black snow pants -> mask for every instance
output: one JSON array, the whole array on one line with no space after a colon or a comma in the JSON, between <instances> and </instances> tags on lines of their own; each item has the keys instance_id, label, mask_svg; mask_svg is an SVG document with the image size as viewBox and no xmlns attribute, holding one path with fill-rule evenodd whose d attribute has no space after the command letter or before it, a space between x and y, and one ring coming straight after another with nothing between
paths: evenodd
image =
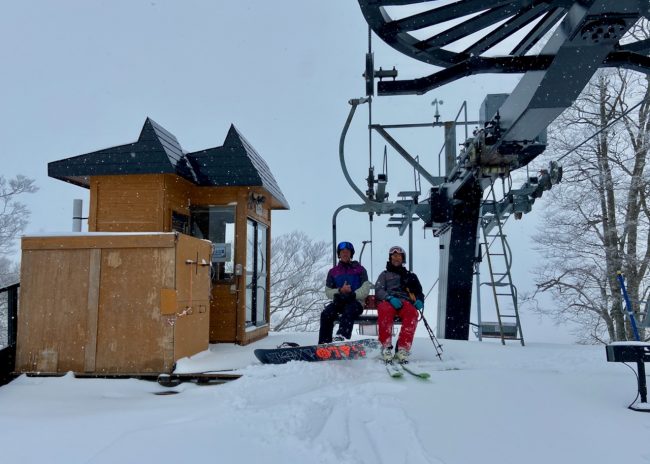
<instances>
[{"instance_id":1,"label":"black snow pants","mask_svg":"<svg viewBox=\"0 0 650 464\"><path fill-rule=\"evenodd\" d=\"M327 304L321 315L319 337L319 344L332 342L332 334L335 321L338 315L339 321L339 327L337 334L342 336L347 339L351 337L354 321L363 311L363 306L355 299L344 300L342 299Z\"/></svg>"}]
</instances>

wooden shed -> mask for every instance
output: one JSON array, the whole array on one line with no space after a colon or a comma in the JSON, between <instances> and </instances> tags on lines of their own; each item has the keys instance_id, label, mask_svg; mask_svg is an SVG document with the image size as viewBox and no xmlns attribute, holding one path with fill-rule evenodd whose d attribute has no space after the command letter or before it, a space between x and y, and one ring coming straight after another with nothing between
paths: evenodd
<instances>
[{"instance_id":1,"label":"wooden shed","mask_svg":"<svg viewBox=\"0 0 650 464\"><path fill-rule=\"evenodd\" d=\"M93 372L118 373L171 372L175 360L208 349L209 301L209 262L211 249L210 242L176 233L116 234L95 233L64 236L29 236L22 239L23 253L16 367L19 372Z\"/></svg>"},{"instance_id":2,"label":"wooden shed","mask_svg":"<svg viewBox=\"0 0 650 464\"><path fill-rule=\"evenodd\" d=\"M136 370L169 372L175 359L206 349L207 343L228 342L247 344L268 335L270 311L269 304L271 211L289 207L266 163L235 127L231 126L222 146L190 153L184 151L174 136L148 117L136 142L49 163L49 176L90 189L89 233L76 236L28 237L23 238L23 256L18 333L18 371L27 372L47 365L47 370L130 372ZM133 317L140 311L151 332L138 331L121 322L105 333L102 322L105 298L118 293L123 302L112 301ZM180 317L187 294L195 303L206 304L206 313L194 311L192 317ZM181 261L206 262L208 266L195 265L191 289L183 287L191 281L182 275L186 265L177 261L182 254ZM73 307L62 308L57 299L67 284L76 298ZM124 360L134 347L151 360L134 367ZM93 341L93 317L97 317L95 357L85 347ZM118 275L109 260L116 253L130 258L121 258ZM167 258L149 270L142 263L159 259L162 252ZM56 331L47 330L45 319L61 327ZM186 247L196 249L191 259L184 256ZM150 274L140 285L135 276ZM58 279L48 279L48 271L59 274Z\"/></svg>"}]
</instances>

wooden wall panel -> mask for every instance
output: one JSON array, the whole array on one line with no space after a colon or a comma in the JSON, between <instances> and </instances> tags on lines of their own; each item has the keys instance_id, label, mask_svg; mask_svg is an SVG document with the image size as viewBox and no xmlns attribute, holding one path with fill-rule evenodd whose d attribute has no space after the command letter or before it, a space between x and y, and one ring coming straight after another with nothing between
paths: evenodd
<instances>
[{"instance_id":1,"label":"wooden wall panel","mask_svg":"<svg viewBox=\"0 0 650 464\"><path fill-rule=\"evenodd\" d=\"M175 260L176 264L176 278L177 300L190 300L190 290L192 294L192 299L197 298L205 300L210 291L210 273L211 251L211 242L204 240L193 238L179 233L176 249L176 256ZM188 259L194 263L199 262L196 264L187 264Z\"/></svg>"},{"instance_id":2,"label":"wooden wall panel","mask_svg":"<svg viewBox=\"0 0 650 464\"><path fill-rule=\"evenodd\" d=\"M101 264L101 250L97 249L89 249L88 291L87 312L86 338L84 367L84 371L89 372L94 372L96 359L99 300Z\"/></svg>"},{"instance_id":3,"label":"wooden wall panel","mask_svg":"<svg viewBox=\"0 0 650 464\"><path fill-rule=\"evenodd\" d=\"M210 290L210 276L211 242L179 234L176 250L176 258L175 275L178 304L177 314L184 314L186 308L191 308L191 313L177 318L174 328L174 354L175 360L208 349L209 345L209 328L210 306L209 298ZM189 259L194 264L187 264Z\"/></svg>"},{"instance_id":4,"label":"wooden wall panel","mask_svg":"<svg viewBox=\"0 0 650 464\"><path fill-rule=\"evenodd\" d=\"M175 211L184 215L189 216L190 197L192 189L199 188L188 181L175 175L163 174L164 182L164 206L163 231L167 232L172 230L172 212Z\"/></svg>"},{"instance_id":5,"label":"wooden wall panel","mask_svg":"<svg viewBox=\"0 0 650 464\"><path fill-rule=\"evenodd\" d=\"M164 193L164 179L162 175L130 175L128 176L97 176L91 177L91 194L95 194L95 200L91 200L91 217L88 224L94 228L89 231L130 232L144 232L163 231Z\"/></svg>"},{"instance_id":6,"label":"wooden wall panel","mask_svg":"<svg viewBox=\"0 0 650 464\"><path fill-rule=\"evenodd\" d=\"M102 253L101 289L98 322L96 368L99 372L162 372L171 368L165 362L165 339L169 338L159 306L161 289L172 287L174 279L174 249L105 249Z\"/></svg>"},{"instance_id":7,"label":"wooden wall panel","mask_svg":"<svg viewBox=\"0 0 650 464\"><path fill-rule=\"evenodd\" d=\"M119 248L159 248L166 247L170 248L175 247L176 239L176 235L172 233L125 235L106 233L108 234L88 235L75 235L55 237L37 236L26 236L22 238L21 244L22 250L53 250L76 249L101 249L118 247Z\"/></svg>"},{"instance_id":8,"label":"wooden wall panel","mask_svg":"<svg viewBox=\"0 0 650 464\"><path fill-rule=\"evenodd\" d=\"M190 199L191 205L195 206L199 205L203 206L216 205L227 205L236 202L239 197L239 192L247 187L201 187L195 186L190 193Z\"/></svg>"},{"instance_id":9,"label":"wooden wall panel","mask_svg":"<svg viewBox=\"0 0 650 464\"><path fill-rule=\"evenodd\" d=\"M88 282L90 255L90 250L42 251L23 251L21 268L20 307L18 318L18 335L16 369L22 371L65 372L69 370L84 371L89 299L89 289Z\"/></svg>"},{"instance_id":10,"label":"wooden wall panel","mask_svg":"<svg viewBox=\"0 0 650 464\"><path fill-rule=\"evenodd\" d=\"M185 316L177 318L174 327L174 359L178 359L196 354L209 348L209 310L210 306L208 300L201 301L193 300L191 304L192 309L191 313ZM179 302L179 313L190 304L188 302Z\"/></svg>"},{"instance_id":11,"label":"wooden wall panel","mask_svg":"<svg viewBox=\"0 0 650 464\"><path fill-rule=\"evenodd\" d=\"M210 307L210 333L209 338L211 343L224 342L233 342L237 341L237 333L236 329L237 317L237 293L231 293L230 284L218 284L213 286L212 295L212 299Z\"/></svg>"},{"instance_id":12,"label":"wooden wall panel","mask_svg":"<svg viewBox=\"0 0 650 464\"><path fill-rule=\"evenodd\" d=\"M269 326L265 325L255 330L252 330L245 332L244 337L240 345L246 345L261 339L267 336L269 331Z\"/></svg>"}]
</instances>

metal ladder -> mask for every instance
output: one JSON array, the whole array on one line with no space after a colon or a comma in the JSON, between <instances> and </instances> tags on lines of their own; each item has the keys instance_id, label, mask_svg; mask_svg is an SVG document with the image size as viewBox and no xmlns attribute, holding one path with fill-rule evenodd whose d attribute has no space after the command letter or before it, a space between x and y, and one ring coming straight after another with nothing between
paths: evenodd
<instances>
[{"instance_id":1,"label":"metal ladder","mask_svg":"<svg viewBox=\"0 0 650 464\"><path fill-rule=\"evenodd\" d=\"M490 332L490 324L479 321L479 333L484 337L500 337L504 346L506 340L519 340L524 347L525 345L518 309L517 289L513 283L510 271L512 263L512 254L503 227L510 214L499 214L494 187L494 182L491 186L491 200L484 200L483 209L484 213L480 221L484 248L491 280L482 283L491 287L493 295L497 317L497 323L491 325L498 325L498 332L494 326Z\"/></svg>"}]
</instances>

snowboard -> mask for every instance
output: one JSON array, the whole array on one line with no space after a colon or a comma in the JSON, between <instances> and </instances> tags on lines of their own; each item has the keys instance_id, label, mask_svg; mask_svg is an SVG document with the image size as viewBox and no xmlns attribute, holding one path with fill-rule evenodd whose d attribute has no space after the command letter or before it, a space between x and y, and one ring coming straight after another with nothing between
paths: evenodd
<instances>
[{"instance_id":1,"label":"snowboard","mask_svg":"<svg viewBox=\"0 0 650 464\"><path fill-rule=\"evenodd\" d=\"M266 349L258 349L254 350L254 354L261 363L266 364L283 364L292 361L301 361L314 362L340 360L349 360L365 358L368 352L379 348L379 344L377 340L373 339L358 340L316 345Z\"/></svg>"}]
</instances>

